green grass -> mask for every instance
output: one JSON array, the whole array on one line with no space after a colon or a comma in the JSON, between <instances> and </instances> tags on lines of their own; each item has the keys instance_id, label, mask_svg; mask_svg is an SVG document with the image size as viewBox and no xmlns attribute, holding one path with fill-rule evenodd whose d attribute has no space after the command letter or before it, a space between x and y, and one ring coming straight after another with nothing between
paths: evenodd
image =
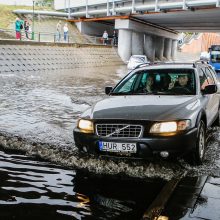
<instances>
[{"instance_id":1,"label":"green grass","mask_svg":"<svg viewBox=\"0 0 220 220\"><path fill-rule=\"evenodd\" d=\"M32 10L32 7L24 6L12 6L4 5L0 4L0 28L5 29L7 29L12 22L15 22L17 15L13 13L13 10L20 9ZM51 8L45 7L39 7L35 6L35 9L38 10L51 10Z\"/></svg>"}]
</instances>

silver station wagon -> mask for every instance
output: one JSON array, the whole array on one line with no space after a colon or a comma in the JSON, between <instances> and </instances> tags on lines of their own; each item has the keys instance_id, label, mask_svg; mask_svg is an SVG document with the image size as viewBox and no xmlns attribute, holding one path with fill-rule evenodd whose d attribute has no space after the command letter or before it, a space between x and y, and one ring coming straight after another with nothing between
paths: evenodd
<instances>
[{"instance_id":1,"label":"silver station wagon","mask_svg":"<svg viewBox=\"0 0 220 220\"><path fill-rule=\"evenodd\" d=\"M168 158L172 156L186 156L195 164L200 164L203 162L206 145L206 130L211 126L219 126L220 90L216 75L211 66L203 62L197 62L193 63L171 63L143 64L138 67L125 76L115 87L106 87L105 91L108 97L103 100L98 102L81 115L73 132L76 146L79 149L80 155L89 155L119 157L136 158L153 158L157 155L164 158Z\"/></svg>"}]
</instances>

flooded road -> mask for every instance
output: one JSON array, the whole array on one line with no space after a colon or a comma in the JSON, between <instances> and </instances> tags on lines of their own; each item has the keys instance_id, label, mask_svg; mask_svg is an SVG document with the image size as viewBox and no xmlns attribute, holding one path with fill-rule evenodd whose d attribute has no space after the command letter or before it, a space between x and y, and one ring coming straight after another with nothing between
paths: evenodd
<instances>
[{"instance_id":1,"label":"flooded road","mask_svg":"<svg viewBox=\"0 0 220 220\"><path fill-rule=\"evenodd\" d=\"M210 137L204 165L196 167L192 167L181 159L172 162L168 161L145 162L137 161L90 159L81 159L76 156L72 132L78 117L83 111L97 101L105 97L104 86L113 85L126 74L127 70L125 66L117 67L93 68L80 68L69 71L17 72L0 74L0 143L2 147L0 151L0 193L0 217L5 219L39 217L47 216L56 219L140 219L141 215L154 198L166 181L186 170L190 178L198 178L204 175L209 175L220 178L220 151L219 147L220 135L219 129L215 128L209 131ZM90 170L92 177L84 176L83 170Z\"/></svg>"},{"instance_id":2,"label":"flooded road","mask_svg":"<svg viewBox=\"0 0 220 220\"><path fill-rule=\"evenodd\" d=\"M104 68L88 68L63 71L37 72L22 72L6 73L0 74L0 122L1 120L0 130L21 136L32 140L35 139L39 142L50 143L58 145L65 145L72 146L73 142L72 133L73 128L78 115L96 101L104 96L104 89L106 85L114 85L116 82L126 71L124 67L117 69L113 67L108 67Z\"/></svg>"},{"instance_id":3,"label":"flooded road","mask_svg":"<svg viewBox=\"0 0 220 220\"><path fill-rule=\"evenodd\" d=\"M0 174L1 178L0 185L0 215L1 219L29 219L34 217L52 219L140 219L145 209L152 201L165 182L159 179L155 180L151 179L143 181L135 179L128 179L124 178L116 179L106 177L98 178L86 177L82 172L65 169L61 167L32 157L28 157L17 153L8 151L4 152L0 149Z\"/></svg>"}]
</instances>

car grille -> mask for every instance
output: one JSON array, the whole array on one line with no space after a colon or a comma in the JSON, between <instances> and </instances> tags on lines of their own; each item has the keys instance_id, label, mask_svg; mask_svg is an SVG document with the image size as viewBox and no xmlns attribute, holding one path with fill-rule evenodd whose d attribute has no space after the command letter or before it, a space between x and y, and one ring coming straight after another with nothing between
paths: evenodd
<instances>
[{"instance_id":1,"label":"car grille","mask_svg":"<svg viewBox=\"0 0 220 220\"><path fill-rule=\"evenodd\" d=\"M141 136L143 127L140 125L119 124L97 124L96 127L96 133L98 136L105 137L117 137L128 138L132 138L136 137L136 138Z\"/></svg>"}]
</instances>

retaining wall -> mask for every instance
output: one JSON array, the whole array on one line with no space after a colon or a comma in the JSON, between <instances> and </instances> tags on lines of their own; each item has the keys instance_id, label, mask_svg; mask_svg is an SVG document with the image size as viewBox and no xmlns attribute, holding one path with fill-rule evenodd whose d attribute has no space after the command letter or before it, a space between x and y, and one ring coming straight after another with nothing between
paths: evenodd
<instances>
[{"instance_id":1,"label":"retaining wall","mask_svg":"<svg viewBox=\"0 0 220 220\"><path fill-rule=\"evenodd\" d=\"M64 44L42 43L29 42L11 41L0 41L0 73L6 72L27 71L54 70L79 68L85 67L115 65L119 65L123 64L120 58L117 53L117 50L114 48L106 46L84 45L71 44L71 45Z\"/></svg>"}]
</instances>

